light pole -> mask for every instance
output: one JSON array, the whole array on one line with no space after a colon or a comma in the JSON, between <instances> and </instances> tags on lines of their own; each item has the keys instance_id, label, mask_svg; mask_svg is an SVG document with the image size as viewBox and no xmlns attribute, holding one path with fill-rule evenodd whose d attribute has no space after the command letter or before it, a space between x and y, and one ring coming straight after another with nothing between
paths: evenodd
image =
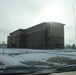
<instances>
[{"instance_id":1,"label":"light pole","mask_svg":"<svg viewBox=\"0 0 76 75\"><path fill-rule=\"evenodd\" d=\"M75 8L73 4L73 12L74 20L75 32L75 48L76 46L76 22L75 19L76 21L75 14Z\"/></svg>"}]
</instances>

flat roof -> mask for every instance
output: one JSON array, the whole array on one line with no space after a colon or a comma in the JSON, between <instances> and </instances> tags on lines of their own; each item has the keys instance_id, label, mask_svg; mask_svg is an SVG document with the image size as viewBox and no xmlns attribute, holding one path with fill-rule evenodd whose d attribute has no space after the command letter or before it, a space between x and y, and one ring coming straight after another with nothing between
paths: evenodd
<instances>
[{"instance_id":1,"label":"flat roof","mask_svg":"<svg viewBox=\"0 0 76 75\"><path fill-rule=\"evenodd\" d=\"M16 30L10 33L11 34L12 34L18 31L24 30L26 29L20 29Z\"/></svg>"},{"instance_id":2,"label":"flat roof","mask_svg":"<svg viewBox=\"0 0 76 75\"><path fill-rule=\"evenodd\" d=\"M65 25L65 24L57 22L50 21L52 22L43 22L35 25L26 29L19 29L12 32L9 34L12 34L18 31L22 31L20 30L24 31L35 27L39 25L51 23L55 23L63 25Z\"/></svg>"}]
</instances>

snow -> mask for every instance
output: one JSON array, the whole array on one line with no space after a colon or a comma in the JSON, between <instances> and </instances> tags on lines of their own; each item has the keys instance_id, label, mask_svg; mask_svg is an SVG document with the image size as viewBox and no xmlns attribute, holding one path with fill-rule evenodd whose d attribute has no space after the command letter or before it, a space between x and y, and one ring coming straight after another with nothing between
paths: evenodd
<instances>
[{"instance_id":1,"label":"snow","mask_svg":"<svg viewBox=\"0 0 76 75\"><path fill-rule=\"evenodd\" d=\"M7 66L13 66L22 65L23 67L23 64L19 62L19 61L12 57L6 54L4 55L0 55L0 61ZM24 66L26 66L25 64Z\"/></svg>"},{"instance_id":2,"label":"snow","mask_svg":"<svg viewBox=\"0 0 76 75\"><path fill-rule=\"evenodd\" d=\"M30 60L33 61L47 61L48 58L56 56L54 54L50 54L52 55L45 53L31 53L27 54L21 54L13 57L21 61L29 60L28 61Z\"/></svg>"},{"instance_id":3,"label":"snow","mask_svg":"<svg viewBox=\"0 0 76 75\"><path fill-rule=\"evenodd\" d=\"M25 53L26 51L25 52L20 50L21 51L14 49L16 50L12 49L4 48L4 53L6 54L12 53L10 54L14 53L12 54L17 53ZM0 48L0 54L2 54L3 52L3 48Z\"/></svg>"},{"instance_id":4,"label":"snow","mask_svg":"<svg viewBox=\"0 0 76 75\"><path fill-rule=\"evenodd\" d=\"M71 50L41 50L35 49L37 50L33 49L12 49L8 48L4 49L4 54L1 53L3 53L3 49L1 47L0 52L0 62L1 62L6 66L15 66L20 65L29 66L22 63L20 62L25 61L39 61L48 62L46 61L50 58L59 56L60 57L65 57L66 58L67 57L71 59L75 59L76 61L76 51L74 50L69 49ZM56 64L60 64L58 63L53 63Z\"/></svg>"}]
</instances>

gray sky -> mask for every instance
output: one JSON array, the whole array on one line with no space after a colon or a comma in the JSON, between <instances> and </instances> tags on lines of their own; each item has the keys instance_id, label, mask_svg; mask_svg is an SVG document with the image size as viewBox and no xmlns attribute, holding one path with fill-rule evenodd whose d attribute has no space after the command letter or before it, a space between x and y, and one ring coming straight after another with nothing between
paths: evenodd
<instances>
[{"instance_id":1,"label":"gray sky","mask_svg":"<svg viewBox=\"0 0 76 75\"><path fill-rule=\"evenodd\" d=\"M4 41L7 43L7 36L8 36L10 32L14 31L20 28L25 29L27 28L35 25L45 21L45 22L50 21L54 21L66 24L65 27L65 44L71 44L75 43L75 29L74 25L73 10L73 5L74 3L76 9L76 4L75 4L76 2L73 0L0 0L0 42L1 44L3 40Z\"/></svg>"}]
</instances>

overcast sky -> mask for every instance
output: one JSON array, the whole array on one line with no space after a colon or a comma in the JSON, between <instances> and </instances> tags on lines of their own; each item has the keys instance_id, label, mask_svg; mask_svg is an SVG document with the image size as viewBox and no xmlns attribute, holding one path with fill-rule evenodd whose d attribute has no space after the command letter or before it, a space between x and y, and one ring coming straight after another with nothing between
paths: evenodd
<instances>
[{"instance_id":1,"label":"overcast sky","mask_svg":"<svg viewBox=\"0 0 76 75\"><path fill-rule=\"evenodd\" d=\"M76 2L73 0L0 0L0 42L1 44L4 40L7 44L7 37L11 32L21 28L24 29L28 28L29 27L33 26L42 22L54 21L66 24L65 27L65 44L71 44L75 43L75 28L74 24L73 9L73 3L75 8L76 8L76 4L75 4Z\"/></svg>"}]
</instances>

